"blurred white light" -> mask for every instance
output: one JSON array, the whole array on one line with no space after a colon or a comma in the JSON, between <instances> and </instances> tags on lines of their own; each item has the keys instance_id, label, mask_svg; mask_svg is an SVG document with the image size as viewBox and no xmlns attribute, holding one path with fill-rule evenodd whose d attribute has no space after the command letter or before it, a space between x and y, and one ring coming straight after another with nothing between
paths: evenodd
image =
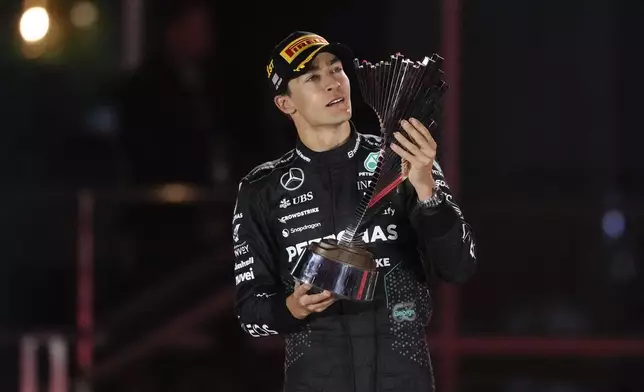
<instances>
[{"instance_id":1,"label":"blurred white light","mask_svg":"<svg viewBox=\"0 0 644 392\"><path fill-rule=\"evenodd\" d=\"M98 18L98 9L92 2L88 1L82 1L74 4L72 8L70 13L70 17L72 24L79 28L86 28L90 27L95 24Z\"/></svg>"},{"instance_id":2,"label":"blurred white light","mask_svg":"<svg viewBox=\"0 0 644 392\"><path fill-rule=\"evenodd\" d=\"M31 43L42 40L48 33L50 26L50 21L48 12L42 7L33 7L26 10L22 15L19 26L20 33L24 41Z\"/></svg>"},{"instance_id":3,"label":"blurred white light","mask_svg":"<svg viewBox=\"0 0 644 392\"><path fill-rule=\"evenodd\" d=\"M621 237L625 230L625 218L622 212L618 210L613 210L606 212L603 218L602 223L603 230L606 235L614 239Z\"/></svg>"}]
</instances>

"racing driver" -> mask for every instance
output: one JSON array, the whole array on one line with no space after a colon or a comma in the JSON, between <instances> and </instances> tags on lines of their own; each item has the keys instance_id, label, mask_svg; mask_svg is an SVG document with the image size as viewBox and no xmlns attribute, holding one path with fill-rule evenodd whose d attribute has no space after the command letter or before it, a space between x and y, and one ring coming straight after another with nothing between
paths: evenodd
<instances>
[{"instance_id":1,"label":"racing driver","mask_svg":"<svg viewBox=\"0 0 644 392\"><path fill-rule=\"evenodd\" d=\"M261 164L247 174L240 182L232 223L235 261L235 309L242 328L252 337L282 335L285 340L285 370L284 391L367 392L379 391L424 392L434 390L434 378L426 338L425 328L431 316L431 301L428 283L430 273L447 282L463 283L476 269L474 236L452 196L440 167L435 160L437 146L427 128L413 118L401 124L416 144L398 134L391 147L403 160L407 179L385 197L386 207L371 220L362 238L374 256L380 273L374 300L366 303L335 299L328 291L313 291L309 285L295 285L289 271L298 257L310 243L326 238L339 238L343 229L351 224L357 207L375 169L381 140L378 136L358 132L351 119L350 82L342 66L352 66L352 54L346 47L309 32L294 32L273 49L267 68L267 74L277 108L290 117L298 133L295 148L277 160Z\"/></svg>"}]
</instances>

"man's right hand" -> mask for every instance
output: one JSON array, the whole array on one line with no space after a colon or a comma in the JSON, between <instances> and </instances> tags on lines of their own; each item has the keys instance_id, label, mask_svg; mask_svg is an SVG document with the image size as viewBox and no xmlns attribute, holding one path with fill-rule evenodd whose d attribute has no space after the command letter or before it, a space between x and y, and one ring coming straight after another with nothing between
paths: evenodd
<instances>
[{"instance_id":1,"label":"man's right hand","mask_svg":"<svg viewBox=\"0 0 644 392\"><path fill-rule=\"evenodd\" d=\"M317 312L322 312L333 303L335 302L335 298L332 295L332 293L326 290L317 294L307 294L312 286L308 284L301 285L296 282L295 290L286 300L287 307L293 316L298 319L303 319L312 313Z\"/></svg>"}]
</instances>

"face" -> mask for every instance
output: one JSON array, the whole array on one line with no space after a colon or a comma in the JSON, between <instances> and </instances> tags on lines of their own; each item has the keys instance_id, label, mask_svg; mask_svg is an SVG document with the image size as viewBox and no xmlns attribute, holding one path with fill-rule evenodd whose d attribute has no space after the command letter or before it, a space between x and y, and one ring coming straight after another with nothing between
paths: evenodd
<instances>
[{"instance_id":1,"label":"face","mask_svg":"<svg viewBox=\"0 0 644 392\"><path fill-rule=\"evenodd\" d=\"M296 78L289 81L290 96L282 96L276 97L276 104L284 112L292 115L294 121L298 122L303 121L311 127L340 125L351 118L352 112L350 98L350 83L340 61L335 55L323 52L316 56L312 61L308 72Z\"/></svg>"}]
</instances>

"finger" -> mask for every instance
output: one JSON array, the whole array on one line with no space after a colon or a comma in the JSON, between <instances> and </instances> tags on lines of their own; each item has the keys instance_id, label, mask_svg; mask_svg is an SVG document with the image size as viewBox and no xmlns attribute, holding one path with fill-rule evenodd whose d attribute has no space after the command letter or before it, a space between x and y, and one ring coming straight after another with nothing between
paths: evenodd
<instances>
[{"instance_id":1,"label":"finger","mask_svg":"<svg viewBox=\"0 0 644 392\"><path fill-rule=\"evenodd\" d=\"M398 132L394 132L394 136L397 141L411 153L415 155L423 154L422 153L420 147L415 144L402 134L403 133ZM412 131L408 131L408 133L410 132ZM426 145L426 140L425 143Z\"/></svg>"},{"instance_id":2,"label":"finger","mask_svg":"<svg viewBox=\"0 0 644 392\"><path fill-rule=\"evenodd\" d=\"M300 304L303 306L307 306L320 303L321 302L331 297L331 293L328 291L324 291L324 292L316 294L309 295L305 295L300 298Z\"/></svg>"},{"instance_id":3,"label":"finger","mask_svg":"<svg viewBox=\"0 0 644 392\"><path fill-rule=\"evenodd\" d=\"M397 132L393 134L398 141L400 146L406 148L408 153L417 159L409 160L417 164L415 165L421 164L429 158L414 144L408 139L400 133Z\"/></svg>"},{"instance_id":4,"label":"finger","mask_svg":"<svg viewBox=\"0 0 644 392\"><path fill-rule=\"evenodd\" d=\"M410 165L414 160L415 162L415 157L411 154L398 145L394 143L391 143L390 146L392 150L393 151L403 159L401 160L408 162Z\"/></svg>"},{"instance_id":5,"label":"finger","mask_svg":"<svg viewBox=\"0 0 644 392\"><path fill-rule=\"evenodd\" d=\"M392 150L398 154L402 158L408 161L411 167L416 167L423 166L427 165L431 163L431 159L425 155L421 153L418 155L413 155L402 148L398 145L392 143L391 146Z\"/></svg>"},{"instance_id":6,"label":"finger","mask_svg":"<svg viewBox=\"0 0 644 392\"><path fill-rule=\"evenodd\" d=\"M431 134L430 130L426 127L424 125L422 122L415 118L411 117L409 121L413 126L418 133L426 140L429 146L435 149L438 145ZM432 124L435 124L433 120L432 119Z\"/></svg>"},{"instance_id":7,"label":"finger","mask_svg":"<svg viewBox=\"0 0 644 392\"><path fill-rule=\"evenodd\" d=\"M401 120L401 126L407 133L415 143L414 144L419 148L423 148L428 146L427 139L421 135L419 131L417 130L413 124L406 120Z\"/></svg>"},{"instance_id":8,"label":"finger","mask_svg":"<svg viewBox=\"0 0 644 392\"><path fill-rule=\"evenodd\" d=\"M295 289L293 295L297 298L301 297L307 293L311 288L312 286L309 284L302 284L298 281L295 286Z\"/></svg>"},{"instance_id":9,"label":"finger","mask_svg":"<svg viewBox=\"0 0 644 392\"><path fill-rule=\"evenodd\" d=\"M408 143L404 145L417 159L421 164L426 165L430 164L434 158L435 154L435 150L430 147L426 139L416 130L414 129L408 133L421 145L418 147L407 138L401 134L395 133L396 138L401 142L405 142ZM422 140L422 144L418 142Z\"/></svg>"},{"instance_id":10,"label":"finger","mask_svg":"<svg viewBox=\"0 0 644 392\"><path fill-rule=\"evenodd\" d=\"M330 298L324 301L314 305L310 305L308 309L312 312L321 312L325 310L335 302L337 300L333 297Z\"/></svg>"},{"instance_id":11,"label":"finger","mask_svg":"<svg viewBox=\"0 0 644 392\"><path fill-rule=\"evenodd\" d=\"M413 152L418 156L422 154L432 160L435 158L436 152L435 148L431 144L427 138L431 136L426 128L417 120L414 122L418 125L414 125L410 123L404 123L403 127L408 133L411 138L418 144L419 148L419 152ZM417 127L421 127L423 131L419 130ZM427 135L422 134L426 131Z\"/></svg>"}]
</instances>

